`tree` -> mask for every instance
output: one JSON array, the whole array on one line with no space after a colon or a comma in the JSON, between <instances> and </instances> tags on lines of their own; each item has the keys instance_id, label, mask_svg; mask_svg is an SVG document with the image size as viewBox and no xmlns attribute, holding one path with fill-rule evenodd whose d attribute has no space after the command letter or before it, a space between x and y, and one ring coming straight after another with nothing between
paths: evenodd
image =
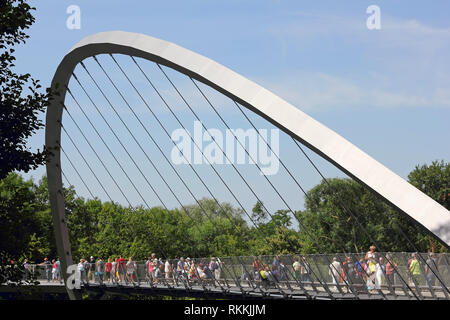
<instances>
[{"instance_id":1,"label":"tree","mask_svg":"<svg viewBox=\"0 0 450 320\"><path fill-rule=\"evenodd\" d=\"M15 60L13 46L22 43L29 37L25 32L36 20L30 12L36 9L31 7L23 0L3 0L0 5L0 88L1 92L0 99L0 180L4 178L10 172L17 170L27 172L31 169L36 169L39 165L44 164L51 152L45 149L34 152L27 147L27 139L44 126L43 122L38 118L39 114L45 110L51 100L50 89L46 89L45 93L39 93L41 86L38 80L33 79L30 74L17 74L12 71Z\"/></svg>"},{"instance_id":2,"label":"tree","mask_svg":"<svg viewBox=\"0 0 450 320\"><path fill-rule=\"evenodd\" d=\"M413 171L408 176L408 181L417 188L439 203L447 209L450 210L450 163L446 163L442 160L440 161L434 160L430 166L425 164L421 166L417 165ZM438 243L435 239L428 237L430 251L443 251L444 247Z\"/></svg>"},{"instance_id":3,"label":"tree","mask_svg":"<svg viewBox=\"0 0 450 320\"><path fill-rule=\"evenodd\" d=\"M413 171L408 176L408 181L417 188L449 210L450 210L450 163L445 163L443 160L439 161L435 160L429 166L425 164L421 166L417 165Z\"/></svg>"},{"instance_id":4,"label":"tree","mask_svg":"<svg viewBox=\"0 0 450 320\"><path fill-rule=\"evenodd\" d=\"M268 214L267 213L264 209L264 205L263 205L262 201L258 200L252 209L251 219L256 222L254 223L257 225L259 225L265 222L267 219Z\"/></svg>"},{"instance_id":5,"label":"tree","mask_svg":"<svg viewBox=\"0 0 450 320\"><path fill-rule=\"evenodd\" d=\"M307 232L300 229L300 238L305 250L312 253L352 252L350 251L363 252L374 242L380 246L380 250L405 252L418 250L427 251L431 239L422 228L418 226L410 219L392 208L377 196L358 183L350 179L328 179L328 184L324 181L308 192L305 211L296 213L302 225L311 232ZM416 247L414 249L402 233L406 235ZM342 203L349 209L349 213Z\"/></svg>"},{"instance_id":6,"label":"tree","mask_svg":"<svg viewBox=\"0 0 450 320\"><path fill-rule=\"evenodd\" d=\"M38 215L40 209L40 205L36 198L32 180L25 181L22 177L15 173L11 174L0 182L0 224L2 227L0 234L0 251L8 255L10 259L17 260L24 254L30 251L29 245L32 240L36 241L36 237L39 238L43 235L41 221Z\"/></svg>"}]
</instances>

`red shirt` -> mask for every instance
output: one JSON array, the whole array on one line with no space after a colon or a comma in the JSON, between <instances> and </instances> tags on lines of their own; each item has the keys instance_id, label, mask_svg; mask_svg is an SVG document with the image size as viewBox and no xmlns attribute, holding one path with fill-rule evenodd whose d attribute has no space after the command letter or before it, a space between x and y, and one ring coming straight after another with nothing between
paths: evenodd
<instances>
[{"instance_id":1,"label":"red shirt","mask_svg":"<svg viewBox=\"0 0 450 320\"><path fill-rule=\"evenodd\" d=\"M125 268L125 260L123 258L119 258L118 261L119 270L120 269Z\"/></svg>"},{"instance_id":2,"label":"red shirt","mask_svg":"<svg viewBox=\"0 0 450 320\"><path fill-rule=\"evenodd\" d=\"M106 272L110 272L112 268L112 264L111 262L107 262L105 265L105 270Z\"/></svg>"},{"instance_id":3,"label":"red shirt","mask_svg":"<svg viewBox=\"0 0 450 320\"><path fill-rule=\"evenodd\" d=\"M385 270L386 274L390 275L391 274L394 272L394 266L390 263L392 262L388 262L386 265Z\"/></svg>"},{"instance_id":4,"label":"red shirt","mask_svg":"<svg viewBox=\"0 0 450 320\"><path fill-rule=\"evenodd\" d=\"M255 260L257 261L254 261L252 265L254 269L255 267L258 271L262 269L262 266L260 260Z\"/></svg>"}]
</instances>

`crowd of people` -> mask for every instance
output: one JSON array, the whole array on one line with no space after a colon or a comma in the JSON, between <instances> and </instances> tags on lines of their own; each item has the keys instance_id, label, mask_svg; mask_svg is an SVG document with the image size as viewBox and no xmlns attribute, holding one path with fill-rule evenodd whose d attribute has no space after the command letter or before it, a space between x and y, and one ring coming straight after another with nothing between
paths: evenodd
<instances>
[{"instance_id":1,"label":"crowd of people","mask_svg":"<svg viewBox=\"0 0 450 320\"><path fill-rule=\"evenodd\" d=\"M36 269L36 266L43 267L45 276L48 282L57 282L62 283L61 264L59 258L54 259L51 261L46 257L42 263L36 264L29 263L29 259L25 258L22 264L24 275L23 273L23 277L27 280L31 280L31 275L35 273ZM10 262L10 266L14 268L18 266L12 259Z\"/></svg>"},{"instance_id":2,"label":"crowd of people","mask_svg":"<svg viewBox=\"0 0 450 320\"><path fill-rule=\"evenodd\" d=\"M101 283L105 282L112 283L138 284L140 281L144 281L156 284L162 282L166 284L174 284L180 280L184 280L198 282L209 280L219 281L221 277L221 267L224 263L213 257L208 264L201 262L197 263L189 258L184 259L183 257L171 259L156 258L156 254L152 253L144 263L144 279L138 277L138 268L136 263L131 256L127 261L121 256L113 259L109 258L104 262L101 257L96 260L91 256L89 261L81 258L78 264L78 269L81 282L95 282L96 278Z\"/></svg>"},{"instance_id":3,"label":"crowd of people","mask_svg":"<svg viewBox=\"0 0 450 320\"><path fill-rule=\"evenodd\" d=\"M249 280L254 280L262 282L263 287L285 283L291 279L304 282L308 281L311 282L310 271L309 265L303 256L301 260L297 257L292 258L294 262L292 266L293 272L290 271L282 260L279 255L276 255L270 265L266 263L262 263L260 259L256 257L252 264L252 274L245 273L243 279L246 279L245 274Z\"/></svg>"},{"instance_id":4,"label":"crowd of people","mask_svg":"<svg viewBox=\"0 0 450 320\"><path fill-rule=\"evenodd\" d=\"M205 281L220 284L223 274L224 263L218 258L213 257L209 260L201 259L197 261L189 258L177 257L170 259L157 258L153 252L143 265L144 270L138 273L138 265L131 256L127 261L121 255L115 258L109 258L105 261L101 258L80 259L77 267L80 281L86 283L99 281L99 282L135 284L145 281L154 284L162 283L167 284L174 284L179 281L200 282ZM365 256L355 260L353 256L347 256L341 261L335 256L328 267L328 274L334 287L343 286L349 290L351 286L367 289L369 291L379 290L384 284L391 288L399 283L398 265L390 255L383 256L375 252L375 246L371 246ZM265 287L272 285L287 285L288 281L300 282L306 284L313 282L311 262L303 256L293 258L289 261L276 255L271 263L263 263L260 258L255 257L251 266L242 265L241 280L259 281ZM413 287L421 283L421 279L425 278L428 285L435 286L436 280L439 270L435 254L430 253L425 263L420 263L418 253L413 253L407 264L406 277L409 285ZM46 257L43 262L37 265L44 267L47 282L62 282L61 273L61 265L58 258L51 261ZM24 266L26 274L30 272L30 264L25 258ZM316 281L322 281L325 279L318 279L315 274ZM231 266L231 273L236 272ZM286 267L285 262L292 265ZM226 273L230 275L230 270Z\"/></svg>"},{"instance_id":5,"label":"crowd of people","mask_svg":"<svg viewBox=\"0 0 450 320\"><path fill-rule=\"evenodd\" d=\"M334 257L332 262L329 266L329 274L334 285L343 284L348 287L355 284L361 284L365 285L368 291L380 290L383 285L387 285L391 289L397 284L401 282L406 283L412 287L416 287L422 283L422 279L426 279L426 284L430 286L435 286L436 282L436 277L439 273L439 270L435 253L430 253L424 264L419 262L419 257L418 253L412 253L406 265L406 277L401 280L398 270L398 265L392 257L388 253L384 258L375 252L375 246L371 246L365 256L360 258L358 261L353 262L351 257L346 257L344 261L340 262L337 257Z\"/></svg>"}]
</instances>

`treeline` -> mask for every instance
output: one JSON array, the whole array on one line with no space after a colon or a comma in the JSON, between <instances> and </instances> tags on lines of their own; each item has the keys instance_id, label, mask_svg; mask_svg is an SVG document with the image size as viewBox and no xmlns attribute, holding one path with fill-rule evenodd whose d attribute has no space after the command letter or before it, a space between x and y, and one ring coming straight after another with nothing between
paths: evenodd
<instances>
[{"instance_id":1,"label":"treeline","mask_svg":"<svg viewBox=\"0 0 450 320\"><path fill-rule=\"evenodd\" d=\"M333 178L309 190L304 211L295 212L296 219L285 210L270 213L264 211L261 203L256 203L252 211L252 221L239 209L227 203L217 204L214 200L203 198L199 204L186 206L186 211L179 209L167 211L161 207L154 207L149 210L142 207L126 207L116 203L78 197L72 187L64 188L68 226L74 259L85 258L92 256L105 258L119 255L132 256L136 259L143 259L153 252L164 257L185 256L195 257L303 253L365 252L371 244L376 243L381 251L445 251L441 245L420 228L388 206L379 198L351 179ZM9 259L20 260L25 258L38 263L45 257L57 257L48 195L47 182L45 177L38 182L27 180L14 172L0 181L0 249ZM416 167L408 177L410 182L449 209L450 164L436 161L429 166ZM406 234L417 248L412 247L402 233Z\"/></svg>"}]
</instances>

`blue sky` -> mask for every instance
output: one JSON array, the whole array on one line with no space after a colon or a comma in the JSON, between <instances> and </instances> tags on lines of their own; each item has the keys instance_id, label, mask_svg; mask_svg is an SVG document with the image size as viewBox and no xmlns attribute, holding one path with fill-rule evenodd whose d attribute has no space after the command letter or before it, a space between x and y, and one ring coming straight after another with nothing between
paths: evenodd
<instances>
[{"instance_id":1,"label":"blue sky","mask_svg":"<svg viewBox=\"0 0 450 320\"><path fill-rule=\"evenodd\" d=\"M223 1L77 1L45 0L34 1L36 21L29 33L31 37L26 44L17 48L17 70L30 73L45 85L49 85L59 62L72 46L84 37L97 32L115 30L139 32L170 41L206 56L226 66L269 89L338 133L396 173L405 178L415 165L427 163L437 159L450 160L448 140L450 112L450 26L448 1L425 2L421 1ZM303 177L308 189L320 181L305 165L297 165L295 150L281 144L280 155L291 162L297 175ZM66 27L67 7L74 4L81 8L81 30L71 30ZM368 30L366 8L374 3L381 9L381 30ZM283 184L284 177L273 177L290 198L296 197L292 190ZM329 176L340 176L338 172L319 159L315 158ZM87 195L74 173L66 169L81 195ZM33 148L43 145L43 136L41 132L29 142ZM37 179L46 171L42 168L31 174ZM230 184L239 185L238 178L230 178ZM292 205L299 209L302 204L301 199ZM167 198L170 206L176 206L175 200ZM270 202L271 194L260 193ZM187 195L181 195L187 203L192 203ZM198 195L207 195L199 186ZM258 122L259 127L265 127L264 122ZM223 199L232 201L230 197L224 195ZM249 198L248 207L254 201ZM111 191L119 197L118 191Z\"/></svg>"}]
</instances>

